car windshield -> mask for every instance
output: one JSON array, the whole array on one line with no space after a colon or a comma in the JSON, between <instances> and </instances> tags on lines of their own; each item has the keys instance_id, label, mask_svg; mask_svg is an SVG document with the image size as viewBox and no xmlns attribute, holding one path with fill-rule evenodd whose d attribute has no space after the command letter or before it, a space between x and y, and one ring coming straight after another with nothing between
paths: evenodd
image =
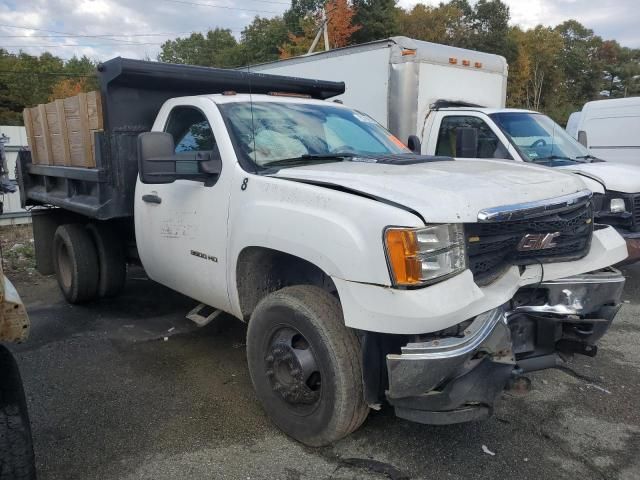
<instances>
[{"instance_id":1,"label":"car windshield","mask_svg":"<svg viewBox=\"0 0 640 480\"><path fill-rule=\"evenodd\" d=\"M515 147L521 152L525 161L540 162L552 160L583 161L589 158L589 152L554 121L545 115L535 113L515 112L492 113L490 116L507 136Z\"/></svg>"},{"instance_id":2,"label":"car windshield","mask_svg":"<svg viewBox=\"0 0 640 480\"><path fill-rule=\"evenodd\" d=\"M400 141L367 115L340 106L328 104L261 102L233 102L219 105L220 110L225 119L238 155L242 155L263 168L271 165L294 166L323 161L340 161L348 157L411 153Z\"/></svg>"}]
</instances>

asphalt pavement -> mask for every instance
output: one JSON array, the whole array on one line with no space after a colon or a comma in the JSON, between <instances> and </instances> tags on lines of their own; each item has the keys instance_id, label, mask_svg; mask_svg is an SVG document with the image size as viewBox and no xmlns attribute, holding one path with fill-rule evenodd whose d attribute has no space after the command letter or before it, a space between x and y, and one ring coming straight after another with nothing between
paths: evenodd
<instances>
[{"instance_id":1,"label":"asphalt pavement","mask_svg":"<svg viewBox=\"0 0 640 480\"><path fill-rule=\"evenodd\" d=\"M391 408L372 413L360 430L330 448L310 449L286 437L269 422L253 394L245 358L245 325L229 316L221 316L216 323L199 329L184 316L196 303L147 279L141 270L130 270L126 291L119 298L78 307L65 304L53 277L22 276L15 281L33 322L28 342L14 347L24 380L30 411L40 480L237 479L395 479L640 479L640 266L626 268L625 303L596 358L578 357L569 364L570 371L552 370L529 375L533 386L528 394L505 393L493 418L484 422L450 426L425 426L394 418Z\"/></svg>"}]
</instances>

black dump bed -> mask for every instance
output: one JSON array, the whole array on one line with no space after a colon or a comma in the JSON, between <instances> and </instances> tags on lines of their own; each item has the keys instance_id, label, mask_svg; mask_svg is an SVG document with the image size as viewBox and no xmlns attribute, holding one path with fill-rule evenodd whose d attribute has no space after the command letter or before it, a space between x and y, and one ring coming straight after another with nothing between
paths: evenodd
<instances>
[{"instance_id":1,"label":"black dump bed","mask_svg":"<svg viewBox=\"0 0 640 480\"><path fill-rule=\"evenodd\" d=\"M21 152L18 159L18 178L23 206L48 205L60 207L83 215L102 220L132 216L134 188L137 176L137 135L150 130L158 112L165 101L173 97L226 92L265 94L272 92L283 92L308 95L318 99L326 99L344 92L344 83L313 80L255 73L242 70L232 70L125 59L119 57L100 64L97 69L102 105L104 131L95 133L95 168L86 168L33 164L29 151Z\"/></svg>"}]
</instances>

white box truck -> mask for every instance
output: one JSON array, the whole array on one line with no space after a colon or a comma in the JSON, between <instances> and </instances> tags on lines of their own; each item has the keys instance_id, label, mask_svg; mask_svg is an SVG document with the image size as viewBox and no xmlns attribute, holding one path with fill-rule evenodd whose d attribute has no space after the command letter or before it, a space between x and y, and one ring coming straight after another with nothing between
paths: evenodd
<instances>
[{"instance_id":1,"label":"white box truck","mask_svg":"<svg viewBox=\"0 0 640 480\"><path fill-rule=\"evenodd\" d=\"M141 262L150 278L203 303L201 317L211 317L211 306L247 322L247 363L258 399L274 422L289 435L309 445L327 445L360 427L371 407L388 401L398 416L423 423L455 423L488 417L507 382L524 372L552 367L574 352L592 356L619 308L624 278L608 266L626 258L625 242L613 228L594 226L590 192L579 176L534 165L414 155L371 117L325 99L343 93L345 84L117 58L99 65L104 130L95 134L93 168L56 165L45 153L35 165L29 152L20 152L19 182L23 203L34 208L33 224L38 268L45 273L55 272L62 292L72 304L115 295L123 288L126 262Z\"/></svg>"},{"instance_id":2,"label":"white box truck","mask_svg":"<svg viewBox=\"0 0 640 480\"><path fill-rule=\"evenodd\" d=\"M369 114L413 149L423 154L475 158L510 160L568 169L582 176L594 194L597 222L614 226L626 239L629 252L628 262L640 260L640 166L611 164L595 157L597 150L587 150L547 116L534 111L505 108L508 67L505 59L500 56L400 37L253 66L253 71L345 82L346 92L336 98L355 109Z\"/></svg>"}]
</instances>

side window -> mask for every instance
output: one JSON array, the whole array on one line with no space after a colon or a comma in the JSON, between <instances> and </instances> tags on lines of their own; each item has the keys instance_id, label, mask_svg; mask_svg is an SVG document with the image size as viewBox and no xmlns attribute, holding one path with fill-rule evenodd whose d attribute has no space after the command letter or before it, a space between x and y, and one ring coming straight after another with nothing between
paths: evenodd
<instances>
[{"instance_id":1,"label":"side window","mask_svg":"<svg viewBox=\"0 0 640 480\"><path fill-rule=\"evenodd\" d=\"M448 116L443 118L438 135L436 150L436 155L449 156L456 156L456 132L458 128L465 127L476 128L478 131L478 158L488 158L511 159L511 157L496 135L486 123L480 118L469 116Z\"/></svg>"},{"instance_id":2,"label":"side window","mask_svg":"<svg viewBox=\"0 0 640 480\"><path fill-rule=\"evenodd\" d=\"M164 131L172 134L174 139L176 153L187 152L210 151L217 150L213 133L211 127L203 113L199 110L192 107L180 106L174 108L171 112Z\"/></svg>"}]
</instances>

